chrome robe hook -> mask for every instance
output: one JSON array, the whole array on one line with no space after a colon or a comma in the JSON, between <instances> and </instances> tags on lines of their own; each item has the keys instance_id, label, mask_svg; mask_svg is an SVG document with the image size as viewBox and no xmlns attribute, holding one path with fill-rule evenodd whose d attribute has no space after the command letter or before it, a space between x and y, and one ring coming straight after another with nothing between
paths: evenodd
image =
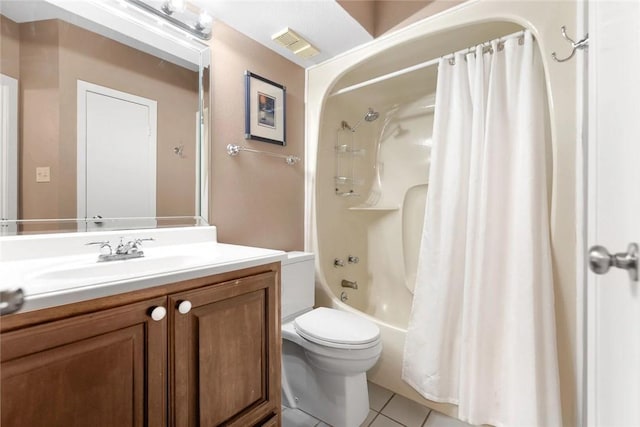
<instances>
[{"instance_id":1,"label":"chrome robe hook","mask_svg":"<svg viewBox=\"0 0 640 427\"><path fill-rule=\"evenodd\" d=\"M563 59L559 59L554 51L551 56L557 62L565 62L571 59L575 55L576 51L580 49L580 50L584 49L588 47L588 32L582 40L576 42L566 34L566 26L562 26L561 29L562 36L568 41L572 44L572 50L569 56Z\"/></svg>"}]
</instances>

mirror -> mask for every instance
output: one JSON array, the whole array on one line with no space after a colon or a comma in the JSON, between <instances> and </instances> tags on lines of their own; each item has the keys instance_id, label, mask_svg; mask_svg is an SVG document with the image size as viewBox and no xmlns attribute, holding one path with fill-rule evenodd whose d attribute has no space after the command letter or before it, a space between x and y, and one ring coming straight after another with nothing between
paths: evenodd
<instances>
[{"instance_id":1,"label":"mirror","mask_svg":"<svg viewBox=\"0 0 640 427\"><path fill-rule=\"evenodd\" d=\"M13 1L1 0L0 5L0 54L0 72L2 80L0 147L0 234L14 234L192 225L206 224L208 202L208 129L210 56L208 46L138 7L122 0L61 0Z\"/></svg>"}]
</instances>

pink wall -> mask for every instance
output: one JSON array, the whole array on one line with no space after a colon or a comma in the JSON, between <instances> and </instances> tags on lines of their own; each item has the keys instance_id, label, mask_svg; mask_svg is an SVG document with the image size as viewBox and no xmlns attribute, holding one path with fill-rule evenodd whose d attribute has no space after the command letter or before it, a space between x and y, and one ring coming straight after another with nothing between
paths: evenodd
<instances>
[{"instance_id":1,"label":"pink wall","mask_svg":"<svg viewBox=\"0 0 640 427\"><path fill-rule=\"evenodd\" d=\"M4 74L16 79L19 77L20 45L19 25L16 23L0 15L0 73Z\"/></svg>"},{"instance_id":2,"label":"pink wall","mask_svg":"<svg viewBox=\"0 0 640 427\"><path fill-rule=\"evenodd\" d=\"M81 80L155 100L158 104L157 155L157 216L193 216L195 212L195 161L196 113L198 106L198 74L88 31L59 20L47 20L19 25L18 47L3 52L3 64L10 52L19 52L20 110L21 147L20 152L19 217L25 219L76 218L77 81ZM37 184L34 171L41 166L50 166L51 182ZM3 19L3 47L8 44L9 38L4 35L13 26L4 24L10 21ZM175 155L173 147L184 145L184 158ZM13 61L6 61L11 70L17 69Z\"/></svg>"},{"instance_id":3,"label":"pink wall","mask_svg":"<svg viewBox=\"0 0 640 427\"><path fill-rule=\"evenodd\" d=\"M423 18L440 12L463 2L463 0L338 0L338 3L372 35L377 37L387 32L399 29Z\"/></svg>"},{"instance_id":4,"label":"pink wall","mask_svg":"<svg viewBox=\"0 0 640 427\"><path fill-rule=\"evenodd\" d=\"M211 43L212 55L212 78L211 91L212 97L211 156L212 160L210 181L211 187L210 222L218 227L218 235L221 242L289 250L302 250L304 242L304 162L289 167L283 160L252 153L243 153L233 158L227 155L225 149L227 144L240 144L256 149L282 154L291 154L304 158L304 103L305 73L304 69L222 23L216 22ZM246 69L286 87L286 135L287 145L283 147L263 142L244 140L244 73Z\"/></svg>"}]
</instances>

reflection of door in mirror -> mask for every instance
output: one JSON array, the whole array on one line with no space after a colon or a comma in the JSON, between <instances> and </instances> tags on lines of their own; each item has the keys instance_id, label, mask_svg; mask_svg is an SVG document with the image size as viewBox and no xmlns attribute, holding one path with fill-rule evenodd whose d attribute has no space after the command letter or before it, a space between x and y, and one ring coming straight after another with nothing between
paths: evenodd
<instances>
[{"instance_id":1,"label":"reflection of door in mirror","mask_svg":"<svg viewBox=\"0 0 640 427\"><path fill-rule=\"evenodd\" d=\"M155 188L149 192L155 197L155 211L151 217L192 217L196 215L197 175L198 128L193 121L199 109L199 79L198 66L179 60L171 61L137 49L62 20L53 18L24 23L17 13L14 21L0 14L1 45L0 72L18 79L18 148L19 156L14 164L18 175L17 218L23 220L48 219L72 219L78 217L78 195L77 162L78 120L77 95L78 81L83 81L157 102L157 148L155 152ZM98 173L104 184L118 176L133 182L140 178L140 164L127 156L110 151L111 156L102 156L100 166L113 172L126 164L135 166L131 169L117 173ZM100 192L94 196L124 210L100 215L106 218L140 217L127 211L129 205L124 197L107 198ZM105 114L105 128L111 131L122 129L112 118ZM174 147L185 146L181 156L175 154ZM49 172L42 180L37 177L38 170ZM116 163L105 163L112 158ZM47 231L52 225L43 225ZM30 231L37 225L29 225Z\"/></svg>"},{"instance_id":2,"label":"reflection of door in mirror","mask_svg":"<svg viewBox=\"0 0 640 427\"><path fill-rule=\"evenodd\" d=\"M0 74L0 185L0 219L5 220L13 220L17 219L17 163L18 129L18 80L3 74Z\"/></svg>"},{"instance_id":3,"label":"reflection of door in mirror","mask_svg":"<svg viewBox=\"0 0 640 427\"><path fill-rule=\"evenodd\" d=\"M156 101L78 80L78 193L77 198L78 218L102 218L135 217L149 218L149 226L155 225L156 209L156 159L157 105ZM101 222L96 220L95 224L99 227Z\"/></svg>"}]
</instances>

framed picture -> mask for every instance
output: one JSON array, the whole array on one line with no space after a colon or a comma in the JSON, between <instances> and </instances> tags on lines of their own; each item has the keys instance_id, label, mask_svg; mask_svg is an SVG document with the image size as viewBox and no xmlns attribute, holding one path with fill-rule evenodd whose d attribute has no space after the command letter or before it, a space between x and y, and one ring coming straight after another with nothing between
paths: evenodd
<instances>
[{"instance_id":1,"label":"framed picture","mask_svg":"<svg viewBox=\"0 0 640 427\"><path fill-rule=\"evenodd\" d=\"M250 139L282 145L286 145L285 132L285 126L286 122L285 113L285 101L286 89L284 86L245 70L245 139Z\"/></svg>"}]
</instances>

